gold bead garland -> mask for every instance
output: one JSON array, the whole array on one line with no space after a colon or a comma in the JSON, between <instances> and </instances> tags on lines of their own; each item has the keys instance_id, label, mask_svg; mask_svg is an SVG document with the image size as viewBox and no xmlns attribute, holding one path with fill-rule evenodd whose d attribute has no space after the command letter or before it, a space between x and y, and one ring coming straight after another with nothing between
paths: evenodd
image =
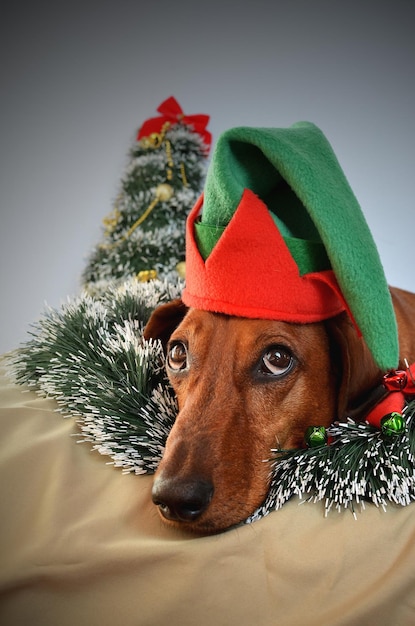
<instances>
[{"instance_id":1,"label":"gold bead garland","mask_svg":"<svg viewBox=\"0 0 415 626\"><path fill-rule=\"evenodd\" d=\"M187 187L188 185L187 177L186 176L185 167L183 162L181 162L180 165L180 169L182 181L184 186Z\"/></svg>"},{"instance_id":2,"label":"gold bead garland","mask_svg":"<svg viewBox=\"0 0 415 626\"><path fill-rule=\"evenodd\" d=\"M171 181L173 177L173 169L174 163L172 157L172 152L171 143L170 141L166 139L165 141L165 145L167 160L167 169L166 178Z\"/></svg>"},{"instance_id":3,"label":"gold bead garland","mask_svg":"<svg viewBox=\"0 0 415 626\"><path fill-rule=\"evenodd\" d=\"M128 238L137 227L145 221L145 220L160 201L167 201L173 196L174 190L171 186L166 183L162 183L156 188L155 193L155 197L146 210L136 221L130 228L124 238L124 239Z\"/></svg>"}]
</instances>

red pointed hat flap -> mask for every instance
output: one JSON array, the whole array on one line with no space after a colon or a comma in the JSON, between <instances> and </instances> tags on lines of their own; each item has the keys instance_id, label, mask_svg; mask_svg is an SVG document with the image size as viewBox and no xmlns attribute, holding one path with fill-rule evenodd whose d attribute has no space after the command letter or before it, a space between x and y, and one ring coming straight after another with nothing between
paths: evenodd
<instances>
[{"instance_id":1,"label":"red pointed hat flap","mask_svg":"<svg viewBox=\"0 0 415 626\"><path fill-rule=\"evenodd\" d=\"M194 224L198 218L203 202L203 195L188 217L186 239L186 286L182 295L184 303L190 307L244 317L279 320L289 322L306 323L323 320L338 314L346 308L334 274L332 270L300 276L298 268L266 206L251 190L245 189L238 207L228 225L206 261L201 256L195 239Z\"/></svg>"}]
</instances>

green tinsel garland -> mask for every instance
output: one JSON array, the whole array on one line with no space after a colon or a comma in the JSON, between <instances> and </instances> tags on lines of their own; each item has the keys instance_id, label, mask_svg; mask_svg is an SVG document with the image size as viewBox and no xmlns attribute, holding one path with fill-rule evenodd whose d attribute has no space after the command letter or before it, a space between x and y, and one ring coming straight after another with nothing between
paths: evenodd
<instances>
[{"instance_id":1,"label":"green tinsel garland","mask_svg":"<svg viewBox=\"0 0 415 626\"><path fill-rule=\"evenodd\" d=\"M157 280L150 283L140 283L134 280L126 281L122 287L110 287L99 300L85 293L62 306L61 310L49 310L34 326L31 339L11 357L11 371L18 383L27 385L43 396L55 398L62 414L74 416L79 423L84 441L91 442L100 453L111 457L113 463L125 471L139 474L156 471L166 440L177 413L176 401L165 374L163 352L160 342L144 341L142 331L150 314L158 304L176 298L184 287L178 277L175 283Z\"/></svg>"},{"instance_id":2,"label":"green tinsel garland","mask_svg":"<svg viewBox=\"0 0 415 626\"><path fill-rule=\"evenodd\" d=\"M109 288L99 300L86 294L64 304L60 310L51 310L35 325L31 339L15 353L12 359L12 369L16 381L58 401L59 411L78 420L84 441L92 443L94 449L111 458L113 464L125 472L150 473L155 471L163 453L164 445L177 413L176 399L165 375L163 351L159 342L144 341L142 331L152 310L160 303L178 297L184 284L177 278L176 282L155 280L148 283L140 283L134 280L126 281L122 287ZM348 422L335 424L326 431L331 444L302 450L274 450L270 461L271 485L265 502L246 522L252 522L277 509L294 495L305 501L324 501L326 513L333 509L351 509L355 515L355 506L363 508L366 500L384 508L389 502L404 506L415 500L415 401L411 401L403 413L405 428L401 434L388 434L366 423Z\"/></svg>"},{"instance_id":3,"label":"green tinsel garland","mask_svg":"<svg viewBox=\"0 0 415 626\"><path fill-rule=\"evenodd\" d=\"M406 405L403 414L405 427L402 433L390 434L365 422L358 423L349 418L346 422L335 422L327 431L330 444L299 450L273 450L274 456L272 463L272 481L266 500L260 508L248 520L253 521L274 510L281 508L284 503L294 495L305 501L324 501L326 516L333 507L338 510L349 509L355 514L356 504L363 508L368 501L379 507L385 508L389 502L404 506L415 500L415 400Z\"/></svg>"}]
</instances>

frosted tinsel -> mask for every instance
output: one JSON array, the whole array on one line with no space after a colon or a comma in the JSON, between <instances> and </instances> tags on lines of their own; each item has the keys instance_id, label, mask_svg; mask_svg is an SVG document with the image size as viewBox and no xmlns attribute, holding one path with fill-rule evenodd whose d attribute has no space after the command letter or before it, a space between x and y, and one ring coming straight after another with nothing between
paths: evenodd
<instances>
[{"instance_id":1,"label":"frosted tinsel","mask_svg":"<svg viewBox=\"0 0 415 626\"><path fill-rule=\"evenodd\" d=\"M112 286L97 300L86 293L62 306L60 310L49 310L34 327L31 339L14 355L12 367L17 381L37 390L41 394L56 399L60 412L74 417L79 423L83 441L92 443L93 448L112 459L112 463L124 471L137 473L154 472L162 456L165 442L177 412L176 400L164 373L164 359L160 343L142 339L142 331L151 312L158 304L176 298L184 285L178 278L173 284L170 279L164 281L156 280L146 283L129 280L120 287ZM402 434L388 435L371 425L350 420L334 424L328 431L330 445L301 450L273 450L269 461L271 481L268 496L263 504L246 522L252 522L279 508L294 495L306 502L324 501L326 511L363 508L366 500L384 508L389 502L405 506L415 499L415 401L408 404L404 412L405 428Z\"/></svg>"},{"instance_id":2,"label":"frosted tinsel","mask_svg":"<svg viewBox=\"0 0 415 626\"><path fill-rule=\"evenodd\" d=\"M273 451L274 456L271 462L271 485L266 499L262 506L249 518L249 522L255 521L273 510L277 510L295 494L304 502L324 501L326 515L333 509L350 509L355 516L357 506L363 510L367 501L385 509L388 503L406 506L415 500L415 400L406 405L403 414L406 429L400 434L389 435L366 422L358 423L349 418L346 422L334 424L326 431L331 444L303 450Z\"/></svg>"},{"instance_id":3,"label":"frosted tinsel","mask_svg":"<svg viewBox=\"0 0 415 626\"><path fill-rule=\"evenodd\" d=\"M99 300L86 293L66 303L59 310L51 309L34 325L31 339L12 356L12 370L17 381L37 390L39 394L56 399L60 412L76 417L83 435L83 441L89 441L100 453L111 456L113 464L128 472L142 473L154 471L161 457L166 439L177 412L176 401L165 375L163 354L160 342L144 341L142 331L151 312L158 304L176 298L184 285L177 278L175 283L156 280L145 284L133 280L127 281L120 287L109 287Z\"/></svg>"}]
</instances>

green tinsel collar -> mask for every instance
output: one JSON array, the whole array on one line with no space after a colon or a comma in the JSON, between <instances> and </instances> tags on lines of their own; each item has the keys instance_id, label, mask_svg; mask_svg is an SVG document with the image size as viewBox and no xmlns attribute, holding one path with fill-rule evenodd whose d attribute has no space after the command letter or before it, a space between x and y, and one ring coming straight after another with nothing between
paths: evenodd
<instances>
[{"instance_id":1,"label":"green tinsel collar","mask_svg":"<svg viewBox=\"0 0 415 626\"><path fill-rule=\"evenodd\" d=\"M355 514L356 505L363 509L367 501L383 508L390 502L403 506L410 504L415 498L415 399L404 407L402 414L386 416L383 427L379 428L366 422L359 423L351 419L344 422L335 423L324 432L318 429L320 436L331 441L302 450L283 451L274 449L274 457L272 461L272 480L269 492L265 502L248 520L253 522L272 510L278 509L295 494L305 501L324 501L326 514L333 508L338 510L349 509Z\"/></svg>"},{"instance_id":2,"label":"green tinsel collar","mask_svg":"<svg viewBox=\"0 0 415 626\"><path fill-rule=\"evenodd\" d=\"M142 339L142 331L153 309L160 303L178 297L183 287L182 282L155 281L140 283L132 280L121 287L109 288L99 300L85 294L63 305L60 310L48 310L34 327L31 339L15 353L11 361L11 368L18 383L28 385L42 395L55 398L60 412L74 417L79 424L83 441L90 442L93 448L110 457L112 463L123 471L141 474L154 472L162 456L166 440L177 413L176 401L165 375L163 354L160 343ZM368 502L384 508L389 502L404 506L415 500L415 400L410 400L398 415L390 415L378 426L366 422L360 423L351 420L334 424L325 432L319 429L309 434L310 441L323 438L322 444L303 450L274 450L270 463L272 479L268 495L264 503L246 522L252 522L279 508L295 494L305 501L324 501L326 513L333 509L349 509L354 512Z\"/></svg>"}]
</instances>

